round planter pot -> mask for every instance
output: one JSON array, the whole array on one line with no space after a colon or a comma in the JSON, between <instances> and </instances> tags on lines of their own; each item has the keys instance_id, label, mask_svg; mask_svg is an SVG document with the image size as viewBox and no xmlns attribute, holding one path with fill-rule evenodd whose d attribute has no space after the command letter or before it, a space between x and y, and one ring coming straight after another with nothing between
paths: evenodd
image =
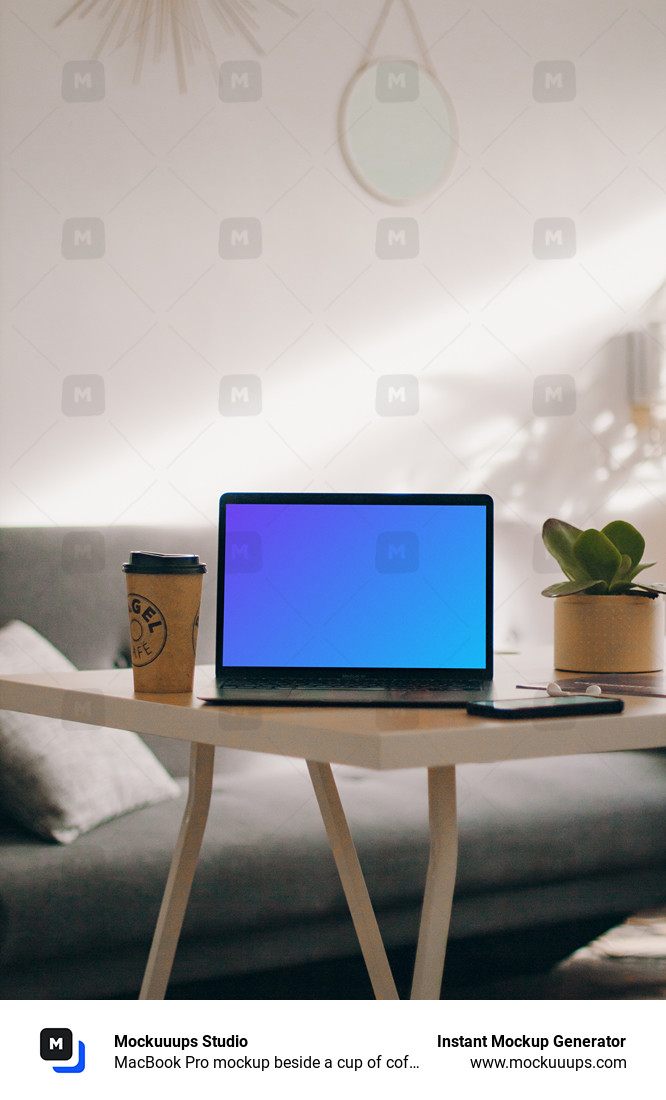
<instances>
[{"instance_id":1,"label":"round planter pot","mask_svg":"<svg viewBox=\"0 0 666 1100\"><path fill-rule=\"evenodd\" d=\"M582 594L554 598L554 665L557 670L602 673L620 672L624 673L660 671L663 667L665 618L664 611L664 600L659 596L654 597L631 594L615 595L588 595Z\"/></svg>"}]
</instances>

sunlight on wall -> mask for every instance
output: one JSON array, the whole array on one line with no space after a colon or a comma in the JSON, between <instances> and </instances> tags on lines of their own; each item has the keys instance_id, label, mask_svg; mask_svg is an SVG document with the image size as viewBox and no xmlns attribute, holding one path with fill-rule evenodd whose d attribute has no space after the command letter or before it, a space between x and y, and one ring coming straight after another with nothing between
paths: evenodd
<instances>
[{"instance_id":1,"label":"sunlight on wall","mask_svg":"<svg viewBox=\"0 0 666 1100\"><path fill-rule=\"evenodd\" d=\"M366 369L361 377L339 358L339 345L333 341L319 349L316 374L307 381L313 350L308 344L287 365L264 377L264 414L252 424L254 447L247 449L248 420L225 420L217 414L215 378L210 378L205 405L187 411L176 398L172 406L173 440L168 420L146 416L148 392L136 403L136 428L141 454L132 447L131 414L126 408L122 432L130 448L119 448L119 433L111 419L62 421L50 428L50 441L58 453L58 465L44 466L38 447L20 456L21 478L9 494L9 516L11 523L99 524L149 518L152 523L214 521L217 497L228 488L299 487L321 480L333 458L356 434L366 434L369 460L378 463L368 487L389 491L442 490L437 464L419 480L382 476L382 452L387 444L380 431L388 424L375 414L377 374ZM497 341L483 346L483 358L461 357L459 365L420 373L420 407L409 427L440 433L440 448L454 458L447 471L446 491L482 490L495 481L511 501L510 512L529 515L536 485L526 485L521 476L531 470L536 478L548 452L548 435L563 425L532 414L532 385L539 363L554 345L564 364L587 357L601 345L618 312L603 295L591 300L580 293L576 274L600 263L639 300L650 295L653 271L661 259L653 245L664 235L664 216L660 213L581 254L574 265L533 266L515 283L502 318L514 346L519 346L521 362ZM619 471L631 479L614 499L626 512L643 494L631 481L656 483L664 475L661 460L642 461L642 446L623 406L608 408L613 396L595 381L586 395L585 414L590 435L604 443L603 457L593 467L578 472L576 490L582 493L584 483L605 484ZM389 318L386 334L366 333L378 361L388 357L397 329L419 363L432 345L428 319L418 316ZM644 242L648 235L654 243L639 267L628 270L625 258L635 241ZM484 310L468 323L466 339L484 333ZM577 496L562 501L562 513L571 516L581 507ZM243 451L243 470L234 470L234 447ZM322 392L326 393L327 416L321 417ZM585 394L585 377L581 371L579 394Z\"/></svg>"},{"instance_id":2,"label":"sunlight on wall","mask_svg":"<svg viewBox=\"0 0 666 1100\"><path fill-rule=\"evenodd\" d=\"M514 41L521 2L492 18L477 4L451 25L438 0L423 0L423 15L459 118L461 145L450 180L426 202L397 210L361 191L344 164L335 135L340 97L357 63L364 6L316 2L283 39L278 34L262 64L264 94L247 103L223 103L209 77L182 97L172 88L169 67L146 73L139 92L128 80L121 50L105 57L106 89L91 103L63 101L63 64L86 46L86 21L71 20L55 38L51 0L9 0L2 10L6 86L13 92L33 73L30 97L4 96L7 141L4 294L0 521L4 524L215 523L219 493L228 490L491 491L501 516L533 532L545 510L576 518L608 505L641 509L663 475L661 456L629 422L621 335L643 323L643 306L664 278L666 219L661 148L665 108L650 93L663 70L652 27L637 4L610 20L603 2L586 6L586 20L562 27L560 43L570 43L580 80L561 101L546 101L533 91L543 39ZM85 216L105 231L94 258L82 264L63 246L65 225ZM222 226L241 218L259 233L251 258L225 255ZM537 248L537 227L545 222L553 241L563 224L567 248L553 258ZM409 245L406 256L390 256L376 243L386 226ZM92 394L88 416L72 405L71 386ZM543 407L565 385L568 406ZM247 394L246 407L229 405L232 394ZM509 17L512 35L498 26Z\"/></svg>"}]
</instances>

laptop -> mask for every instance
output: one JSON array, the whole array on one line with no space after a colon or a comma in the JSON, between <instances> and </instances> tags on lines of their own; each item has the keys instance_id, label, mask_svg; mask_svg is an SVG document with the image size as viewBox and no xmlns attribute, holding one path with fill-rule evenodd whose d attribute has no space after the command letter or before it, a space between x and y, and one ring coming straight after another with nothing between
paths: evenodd
<instances>
[{"instance_id":1,"label":"laptop","mask_svg":"<svg viewBox=\"0 0 666 1100\"><path fill-rule=\"evenodd\" d=\"M225 493L220 500L215 693L201 698L218 704L457 707L492 695L493 505L490 496L449 494Z\"/></svg>"}]
</instances>

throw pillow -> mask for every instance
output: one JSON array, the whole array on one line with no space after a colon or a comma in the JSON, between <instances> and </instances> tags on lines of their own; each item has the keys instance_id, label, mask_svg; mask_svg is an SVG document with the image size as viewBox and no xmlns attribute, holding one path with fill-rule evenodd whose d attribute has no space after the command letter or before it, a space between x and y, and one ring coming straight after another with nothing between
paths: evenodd
<instances>
[{"instance_id":1,"label":"throw pillow","mask_svg":"<svg viewBox=\"0 0 666 1100\"><path fill-rule=\"evenodd\" d=\"M56 719L0 710L0 809L40 837L67 844L99 824L143 806L154 804L179 795L179 787L140 738L135 733L101 727L80 726ZM0 630L0 676L74 670L72 663L34 629L21 621L12 621Z\"/></svg>"}]
</instances>

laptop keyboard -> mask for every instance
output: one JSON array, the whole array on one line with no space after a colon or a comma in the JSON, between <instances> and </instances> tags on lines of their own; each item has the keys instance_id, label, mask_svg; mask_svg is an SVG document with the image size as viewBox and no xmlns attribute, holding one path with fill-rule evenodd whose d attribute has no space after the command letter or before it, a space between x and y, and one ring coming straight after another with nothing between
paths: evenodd
<instances>
[{"instance_id":1,"label":"laptop keyboard","mask_svg":"<svg viewBox=\"0 0 666 1100\"><path fill-rule=\"evenodd\" d=\"M304 691L319 688L333 691L337 690L346 691L362 688L365 692L370 691L384 692L388 691L465 691L479 686L478 681L463 680L455 681L428 680L409 682L403 680L394 682L389 681L375 685L367 683L363 677L346 676L338 678L334 681L320 680L314 681L291 681L287 684L277 685L273 678L259 676L250 680L222 679L220 687L240 690L249 688L267 691L274 690L284 691L286 686L295 690Z\"/></svg>"}]
</instances>

